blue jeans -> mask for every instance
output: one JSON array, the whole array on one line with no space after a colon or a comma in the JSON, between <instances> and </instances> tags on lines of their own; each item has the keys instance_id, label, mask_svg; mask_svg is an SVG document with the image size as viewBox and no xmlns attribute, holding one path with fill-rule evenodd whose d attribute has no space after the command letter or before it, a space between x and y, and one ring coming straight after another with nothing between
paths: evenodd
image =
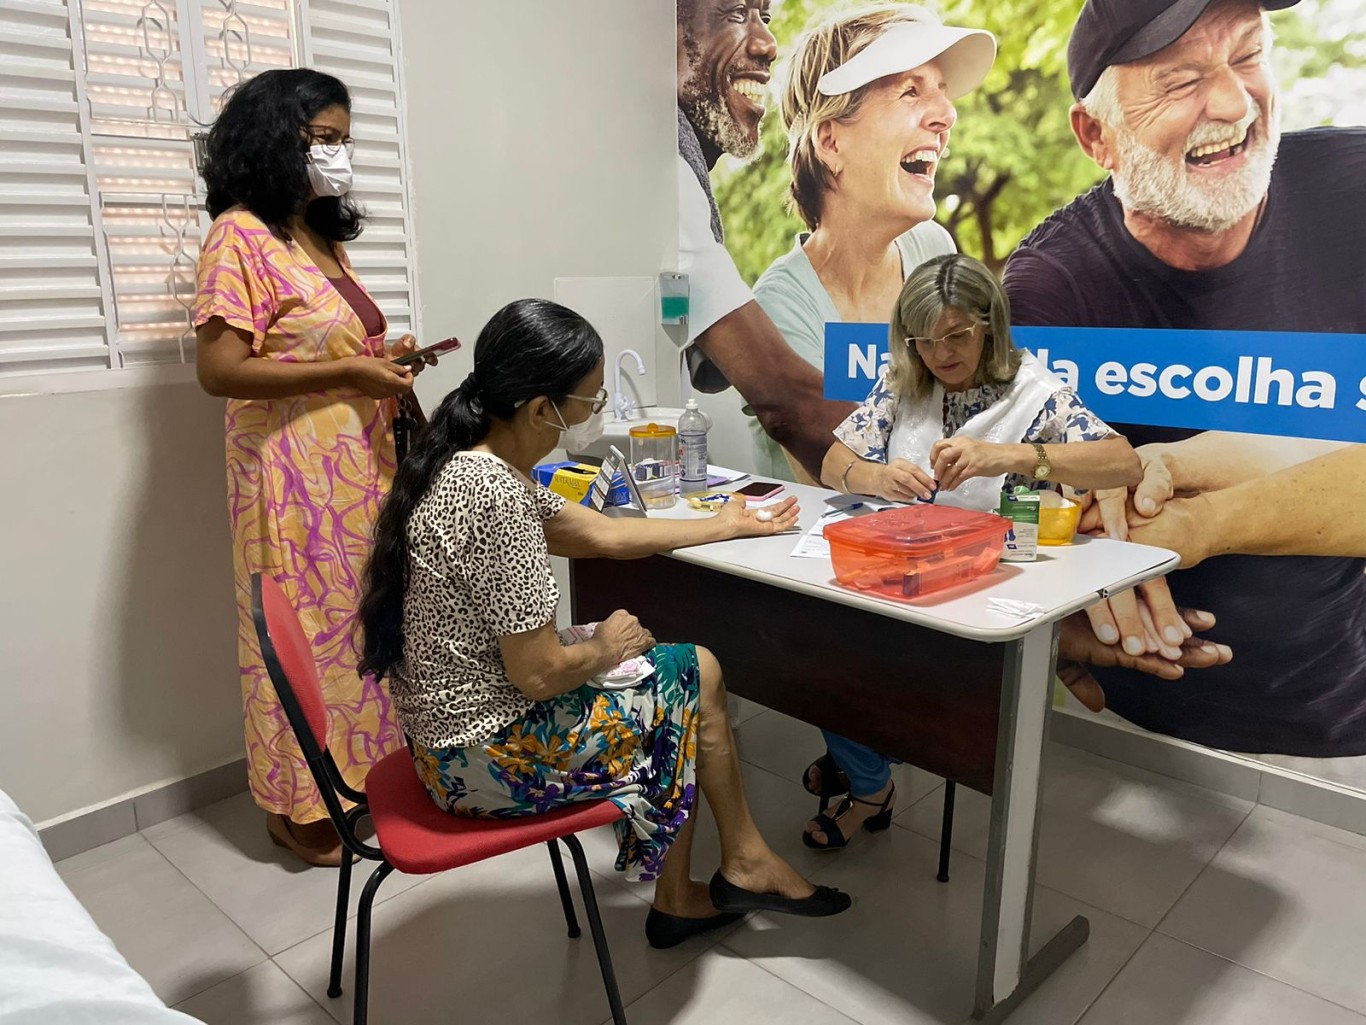
<instances>
[{"instance_id":1,"label":"blue jeans","mask_svg":"<svg viewBox=\"0 0 1366 1025\"><path fill-rule=\"evenodd\" d=\"M864 745L837 734L822 730L828 752L849 779L852 796L863 798L879 793L890 782L891 766L900 762L885 756Z\"/></svg>"}]
</instances>

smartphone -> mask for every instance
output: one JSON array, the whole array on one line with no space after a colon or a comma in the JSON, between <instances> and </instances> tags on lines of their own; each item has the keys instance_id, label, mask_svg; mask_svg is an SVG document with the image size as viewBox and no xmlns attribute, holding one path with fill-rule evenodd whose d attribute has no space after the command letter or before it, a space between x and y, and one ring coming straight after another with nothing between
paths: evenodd
<instances>
[{"instance_id":1,"label":"smartphone","mask_svg":"<svg viewBox=\"0 0 1366 1025\"><path fill-rule=\"evenodd\" d=\"M458 338L451 337L430 346L393 358L392 362L399 365L407 365L422 362L427 355L438 355L459 349L461 344Z\"/></svg>"},{"instance_id":2,"label":"smartphone","mask_svg":"<svg viewBox=\"0 0 1366 1025\"><path fill-rule=\"evenodd\" d=\"M756 481L734 491L734 494L742 496L750 503L757 503L765 501L778 495L783 489L783 484L760 481Z\"/></svg>"}]
</instances>

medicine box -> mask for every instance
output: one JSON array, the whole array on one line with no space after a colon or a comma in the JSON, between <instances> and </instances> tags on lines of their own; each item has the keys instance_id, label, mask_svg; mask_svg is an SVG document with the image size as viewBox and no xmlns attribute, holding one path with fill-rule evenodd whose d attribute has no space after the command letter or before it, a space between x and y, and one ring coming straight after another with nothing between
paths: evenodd
<instances>
[{"instance_id":1,"label":"medicine box","mask_svg":"<svg viewBox=\"0 0 1366 1025\"><path fill-rule=\"evenodd\" d=\"M533 468L534 479L539 483L570 501L590 506L590 490L601 469L597 466L575 462L558 462L539 465ZM608 505L626 505L630 503L630 493L624 480L619 473L615 478L607 501Z\"/></svg>"}]
</instances>

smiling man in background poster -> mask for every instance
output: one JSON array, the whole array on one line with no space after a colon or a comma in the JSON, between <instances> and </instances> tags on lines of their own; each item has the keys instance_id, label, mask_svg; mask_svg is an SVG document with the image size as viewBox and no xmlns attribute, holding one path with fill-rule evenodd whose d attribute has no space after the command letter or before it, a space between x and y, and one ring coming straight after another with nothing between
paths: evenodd
<instances>
[{"instance_id":1,"label":"smiling man in background poster","mask_svg":"<svg viewBox=\"0 0 1366 1025\"><path fill-rule=\"evenodd\" d=\"M1366 334L1366 192L1366 129L1324 128L1281 134L1275 82L1268 63L1272 40L1265 10L1294 6L1290 0L1087 0L1073 30L1067 57L1075 97L1071 125L1082 148L1111 177L1038 226L1008 262L1005 281L1017 325ZM1366 755L1366 446L1119 425L1145 458L1146 480L1132 495L1111 495L1104 505L1107 530L1180 551L1185 569L1169 585L1179 605L1210 609L1219 619L1209 638L1233 647L1234 662L1177 683L1123 670L1095 670L1113 709L1143 727L1222 749L1318 757ZM1131 597L1109 632L1138 647Z\"/></svg>"},{"instance_id":2,"label":"smiling man in background poster","mask_svg":"<svg viewBox=\"0 0 1366 1025\"><path fill-rule=\"evenodd\" d=\"M854 407L852 403L825 401L822 375L793 351L758 304L725 247L723 229L708 175L723 153L745 160L757 152L777 45L768 28L770 0L677 0L678 110L679 270L690 278L690 307L686 345L692 383L703 392L720 392L733 384L769 433L816 476L835 428Z\"/></svg>"}]
</instances>

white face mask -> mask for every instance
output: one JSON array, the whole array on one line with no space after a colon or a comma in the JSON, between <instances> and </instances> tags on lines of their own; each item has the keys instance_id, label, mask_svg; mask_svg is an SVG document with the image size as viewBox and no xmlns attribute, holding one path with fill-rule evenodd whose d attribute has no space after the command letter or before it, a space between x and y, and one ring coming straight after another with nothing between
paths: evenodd
<instances>
[{"instance_id":1,"label":"white face mask","mask_svg":"<svg viewBox=\"0 0 1366 1025\"><path fill-rule=\"evenodd\" d=\"M353 180L353 171L345 146L314 144L309 149L307 168L309 182L317 197L338 197L350 192Z\"/></svg>"},{"instance_id":2,"label":"white face mask","mask_svg":"<svg viewBox=\"0 0 1366 1025\"><path fill-rule=\"evenodd\" d=\"M559 427L562 431L562 444L567 453L583 453L604 435L604 419L602 410L594 413L581 423L566 427L564 419L557 406L552 405L560 419Z\"/></svg>"}]
</instances>

